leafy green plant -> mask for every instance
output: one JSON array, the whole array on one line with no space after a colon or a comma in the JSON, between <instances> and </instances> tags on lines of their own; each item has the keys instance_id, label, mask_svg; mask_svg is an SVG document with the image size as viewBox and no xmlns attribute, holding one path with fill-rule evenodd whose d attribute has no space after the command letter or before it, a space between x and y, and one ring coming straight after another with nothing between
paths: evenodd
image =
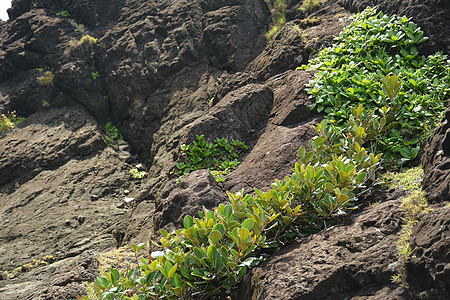
<instances>
[{"instance_id":1,"label":"leafy green plant","mask_svg":"<svg viewBox=\"0 0 450 300\"><path fill-rule=\"evenodd\" d=\"M271 12L272 22L272 24L268 32L267 31L266 37L269 41L274 37L277 32L283 28L286 23L286 19L285 14L287 6L285 0L265 0Z\"/></svg>"},{"instance_id":2,"label":"leafy green plant","mask_svg":"<svg viewBox=\"0 0 450 300\"><path fill-rule=\"evenodd\" d=\"M103 273L94 283L95 297L102 299L192 299L200 295L202 299L222 291L229 291L244 275L248 267L254 266L267 258L269 252L277 249L281 241L297 236L299 232L308 233L318 231L335 217L346 213L357 199L357 191L373 183L375 171L379 167L381 155L374 155L361 146L374 136L374 131L383 131L385 126L360 106L352 110L352 115L347 124L348 131L342 133L326 119L316 127L317 135L310 143L309 152L304 148L298 149L299 161L295 165L292 175L276 181L269 190L265 192L255 189L255 194L228 193L229 203L220 205L212 210L203 209L197 218L185 216L182 228L170 234L162 228L160 243L153 243L162 250L153 252L147 257L139 255L145 244L131 246L137 257L137 267L126 273L113 269ZM200 135L193 147L183 147L186 152L194 148L207 149L206 143Z\"/></svg>"},{"instance_id":3,"label":"leafy green plant","mask_svg":"<svg viewBox=\"0 0 450 300\"><path fill-rule=\"evenodd\" d=\"M205 141L204 135L197 135L195 140L192 144L186 145L184 144L180 146L181 154L181 161L176 164L177 171L176 174L180 176L184 176L193 171L201 169L209 169L217 182L223 182L227 174L236 168L239 163L238 156L249 148L243 143L237 140L232 139L231 143L226 139L221 139L217 138L213 143Z\"/></svg>"},{"instance_id":4,"label":"leafy green plant","mask_svg":"<svg viewBox=\"0 0 450 300\"><path fill-rule=\"evenodd\" d=\"M115 146L119 144L119 142L123 141L123 137L119 129L109 121L108 121L104 127L105 132L104 136L108 144L112 146Z\"/></svg>"},{"instance_id":5,"label":"leafy green plant","mask_svg":"<svg viewBox=\"0 0 450 300\"><path fill-rule=\"evenodd\" d=\"M67 18L71 18L71 17L70 13L66 10L62 10L64 11L57 12L56 15L59 16L65 17Z\"/></svg>"},{"instance_id":6,"label":"leafy green plant","mask_svg":"<svg viewBox=\"0 0 450 300\"><path fill-rule=\"evenodd\" d=\"M24 117L19 117L17 116L15 111L11 112L6 113L8 114L1 114L0 117L0 132L1 132L5 131L14 127L25 119Z\"/></svg>"},{"instance_id":7,"label":"leafy green plant","mask_svg":"<svg viewBox=\"0 0 450 300\"><path fill-rule=\"evenodd\" d=\"M140 179L144 178L147 174L148 173L142 170L138 170L138 168L131 168L129 171L130 175L131 174L134 179Z\"/></svg>"},{"instance_id":8,"label":"leafy green plant","mask_svg":"<svg viewBox=\"0 0 450 300\"><path fill-rule=\"evenodd\" d=\"M97 71L98 72L93 72L91 73L92 79L95 81L99 76L100 78L100 73Z\"/></svg>"},{"instance_id":9,"label":"leafy green plant","mask_svg":"<svg viewBox=\"0 0 450 300\"><path fill-rule=\"evenodd\" d=\"M350 108L361 103L375 114L379 114L382 106L391 106L391 112L387 117L387 122L396 124L392 129L376 137L379 152L384 152L387 164L400 166L414 159L418 153L422 142L438 124L444 109L444 101L449 95L450 67L446 56L439 53L426 57L419 55L416 45L426 41L422 31L407 17L388 16L369 7L361 13L354 16L353 21L336 39L332 47L323 49L308 65L301 68L319 70L318 76L309 83L308 92L316 99L311 108L326 113L326 118L341 128L350 115Z\"/></svg>"}]
</instances>

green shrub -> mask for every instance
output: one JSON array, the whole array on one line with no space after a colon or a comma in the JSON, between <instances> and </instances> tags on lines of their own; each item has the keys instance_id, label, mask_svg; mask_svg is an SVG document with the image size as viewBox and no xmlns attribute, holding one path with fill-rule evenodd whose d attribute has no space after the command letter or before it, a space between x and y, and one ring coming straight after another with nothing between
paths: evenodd
<instances>
[{"instance_id":1,"label":"green shrub","mask_svg":"<svg viewBox=\"0 0 450 300\"><path fill-rule=\"evenodd\" d=\"M228 193L230 203L222 204L210 212L204 208L197 219L187 215L184 219L184 228L179 229L173 234L161 229L162 238L156 245L162 249L152 253L150 257L139 256L138 267L126 273L113 269L102 274L94 284L95 297L102 299L192 299L194 294L200 292L202 296L215 294L221 291L229 291L243 276L248 268L257 264L266 258L268 249L277 248L281 240L290 238L300 232L316 232L325 226L333 217L345 214L357 199L355 192L373 182L375 172L380 163L381 155L374 155L361 146L373 135L373 131L384 131L384 126L372 115L364 112L362 105L352 110L352 115L347 124L348 132L340 132L326 119L316 127L317 135L310 143L310 153L304 148L298 149L300 160L296 164L292 175L274 183L272 188L264 193L256 189L254 195L239 193ZM131 245L137 257L145 244ZM194 147L205 149L204 139L200 136Z\"/></svg>"},{"instance_id":2,"label":"green shrub","mask_svg":"<svg viewBox=\"0 0 450 300\"><path fill-rule=\"evenodd\" d=\"M109 121L108 121L104 127L105 132L104 136L108 144L112 146L117 146L122 140L123 142L123 137L119 129Z\"/></svg>"},{"instance_id":3,"label":"green shrub","mask_svg":"<svg viewBox=\"0 0 450 300\"><path fill-rule=\"evenodd\" d=\"M176 164L177 171L176 174L180 176L184 176L193 171L201 169L209 169L216 180L219 182L225 181L225 176L230 172L236 168L239 163L238 156L249 148L242 142L233 139L231 143L226 139L222 138L222 139L217 138L214 143L206 142L204 135L197 135L195 141L191 144L187 145L183 144L180 148L181 152L181 161Z\"/></svg>"},{"instance_id":4,"label":"green shrub","mask_svg":"<svg viewBox=\"0 0 450 300\"><path fill-rule=\"evenodd\" d=\"M16 116L16 112L14 110L13 112L9 112L6 114L1 114L0 117L0 132L2 132L12 128L17 124L18 124L24 120L25 120L25 118Z\"/></svg>"},{"instance_id":5,"label":"green shrub","mask_svg":"<svg viewBox=\"0 0 450 300\"><path fill-rule=\"evenodd\" d=\"M444 101L449 95L450 67L446 56L439 53L426 57L419 55L416 46L428 40L420 29L406 17L389 16L368 7L361 13L354 16L353 21L336 39L332 47L323 49L305 68L319 70L319 74L310 82L308 92L314 96L316 102L311 108L326 113L326 118L341 128L349 117L352 107L362 103L375 114L379 114L379 108L388 105L392 107L390 121L399 123L387 133L377 135L378 152L384 152L388 163L392 165L401 165L415 158L419 151L421 143L438 124L445 106ZM387 82L382 83L388 75L396 76L399 86L395 93L386 98L382 88Z\"/></svg>"}]
</instances>

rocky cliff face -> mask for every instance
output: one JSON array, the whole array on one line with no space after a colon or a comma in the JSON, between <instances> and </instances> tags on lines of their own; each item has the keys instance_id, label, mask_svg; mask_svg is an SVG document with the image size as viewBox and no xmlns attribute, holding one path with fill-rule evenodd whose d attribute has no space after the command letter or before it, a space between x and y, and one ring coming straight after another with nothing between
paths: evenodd
<instances>
[{"instance_id":1,"label":"rocky cliff face","mask_svg":"<svg viewBox=\"0 0 450 300\"><path fill-rule=\"evenodd\" d=\"M309 110L310 100L303 87L315 74L305 71L293 71L296 67L307 62L311 54L330 43L348 22L344 17L369 5L377 5L388 13L406 14L422 27L431 39L422 50L430 53L439 50L449 53L450 8L446 0L393 1L331 0L307 14L297 10L302 1L287 1L289 22L268 44L265 37L270 23L270 12L264 0L96 0L89 1L13 0L9 21L0 23L0 113L15 110L27 119L15 128L0 134L0 269L9 271L46 255L54 256L50 264L36 268L24 268L11 279L0 280L0 299L71 299L84 292L81 282L95 278L96 253L134 241L146 241L159 226L178 226L183 213L195 213L202 205L210 208L227 199L224 190L265 189L276 179L289 174L297 158L296 150L315 136L312 126L321 120L321 116ZM235 295L236 299L329 299L333 298L364 299L448 299L450 282L448 180L447 121L430 141L424 156L425 186L433 202L434 212L419 222L411 241L418 250L410 263L410 290L404 290L391 282L398 254L394 241L398 238L402 214L399 210L401 191L391 191L379 196L381 205L363 208L341 226L301 240L285 249L249 274ZM214 182L208 172L198 171L187 176L179 188L170 173L179 154L179 145L193 141L196 134L204 134L210 140L220 137L244 141L251 147L243 161L222 186ZM103 140L102 127L108 119L117 124L130 146L112 149ZM127 170L138 161L146 166L149 176L144 180L133 180ZM51 85L41 85L38 78L50 70L54 77ZM86 34L98 39L95 43L78 43Z\"/></svg>"}]
</instances>

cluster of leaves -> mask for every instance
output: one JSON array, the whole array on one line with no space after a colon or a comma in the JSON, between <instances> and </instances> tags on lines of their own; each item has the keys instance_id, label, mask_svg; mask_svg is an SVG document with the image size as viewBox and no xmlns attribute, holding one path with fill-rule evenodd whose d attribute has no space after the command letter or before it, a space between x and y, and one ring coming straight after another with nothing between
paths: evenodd
<instances>
[{"instance_id":1,"label":"cluster of leaves","mask_svg":"<svg viewBox=\"0 0 450 300\"><path fill-rule=\"evenodd\" d=\"M24 117L20 117L16 116L16 112L14 110L13 112L9 112L6 114L1 114L0 117L0 132L2 132L12 128L17 124L21 122L26 119Z\"/></svg>"},{"instance_id":2,"label":"cluster of leaves","mask_svg":"<svg viewBox=\"0 0 450 300\"><path fill-rule=\"evenodd\" d=\"M234 139L230 142L226 139L222 138L222 139L217 138L214 143L205 141L204 135L197 135L196 139L193 143L188 145L184 144L180 146L182 161L175 164L178 171L176 174L180 176L184 176L193 171L201 169L209 169L217 182L221 182L225 181L225 176L230 172L236 168L239 163L238 156L249 148L244 143Z\"/></svg>"},{"instance_id":3,"label":"cluster of leaves","mask_svg":"<svg viewBox=\"0 0 450 300\"><path fill-rule=\"evenodd\" d=\"M449 96L450 66L446 56L439 53L426 57L419 54L416 46L428 40L420 29L406 17L388 16L371 8L367 8L362 13L355 15L352 23L337 37L333 46L322 50L308 65L301 68L321 70L315 79L310 82L308 91L315 99L315 103L311 108L326 112L326 117L337 126L343 126L351 113L351 107L362 103L375 114L379 114L379 108L388 105L392 107L392 120L399 123L389 131L376 137L379 147L378 151L386 153L385 160L391 165L401 165L415 158L420 148L420 144L436 126L444 109L444 100ZM389 97L387 104L383 89L383 78L387 75L396 75L400 85L394 98Z\"/></svg>"},{"instance_id":4,"label":"cluster of leaves","mask_svg":"<svg viewBox=\"0 0 450 300\"><path fill-rule=\"evenodd\" d=\"M131 168L129 171L129 172L135 180L136 179L140 179L144 178L147 174L148 173L143 170L139 170L138 168Z\"/></svg>"},{"instance_id":5,"label":"cluster of leaves","mask_svg":"<svg viewBox=\"0 0 450 300\"><path fill-rule=\"evenodd\" d=\"M40 86L49 86L53 85L54 75L52 71L45 71L44 75L42 76L37 77L37 79L39 83ZM39 70L41 70L40 68Z\"/></svg>"},{"instance_id":6,"label":"cluster of leaves","mask_svg":"<svg viewBox=\"0 0 450 300\"><path fill-rule=\"evenodd\" d=\"M299 233L316 232L334 217L344 214L352 205L356 199L356 192L374 181L374 173L380 164L381 154L375 155L361 146L378 131L383 130L383 126L360 106L352 110L352 115L347 124L347 131L341 132L326 119L316 127L317 135L310 143L309 152L303 147L298 150L299 160L295 165L292 175L276 181L268 191L262 192L256 189L254 195L239 193L228 193L229 203L220 205L212 210L203 209L197 219L187 215L184 219L184 227L172 233L160 230L162 237L157 245L163 250L154 252L148 257L139 257L139 266L124 274L112 268L97 279L93 286L98 299L191 299L197 295L207 297L220 291L228 291L243 277L248 267L254 266L267 257L267 251L278 247L279 242ZM145 244L131 246L137 257Z\"/></svg>"},{"instance_id":7,"label":"cluster of leaves","mask_svg":"<svg viewBox=\"0 0 450 300\"><path fill-rule=\"evenodd\" d=\"M117 146L122 140L123 142L123 137L120 131L117 126L113 125L112 122L108 121L104 127L105 132L104 136L107 142L110 146Z\"/></svg>"},{"instance_id":8,"label":"cluster of leaves","mask_svg":"<svg viewBox=\"0 0 450 300\"><path fill-rule=\"evenodd\" d=\"M266 35L266 37L269 41L274 37L277 32L283 28L286 23L286 19L285 14L287 6L285 0L265 0L271 12L272 22L271 26L269 30Z\"/></svg>"}]
</instances>

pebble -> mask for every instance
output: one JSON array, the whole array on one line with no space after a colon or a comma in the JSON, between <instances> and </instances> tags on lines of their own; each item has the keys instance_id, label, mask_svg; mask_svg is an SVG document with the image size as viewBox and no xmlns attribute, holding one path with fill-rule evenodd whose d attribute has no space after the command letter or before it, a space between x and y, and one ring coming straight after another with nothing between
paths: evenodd
<instances>
[{"instance_id":1,"label":"pebble","mask_svg":"<svg viewBox=\"0 0 450 300\"><path fill-rule=\"evenodd\" d=\"M135 198L127 197L123 200L126 201L124 202L128 204L132 202Z\"/></svg>"}]
</instances>

